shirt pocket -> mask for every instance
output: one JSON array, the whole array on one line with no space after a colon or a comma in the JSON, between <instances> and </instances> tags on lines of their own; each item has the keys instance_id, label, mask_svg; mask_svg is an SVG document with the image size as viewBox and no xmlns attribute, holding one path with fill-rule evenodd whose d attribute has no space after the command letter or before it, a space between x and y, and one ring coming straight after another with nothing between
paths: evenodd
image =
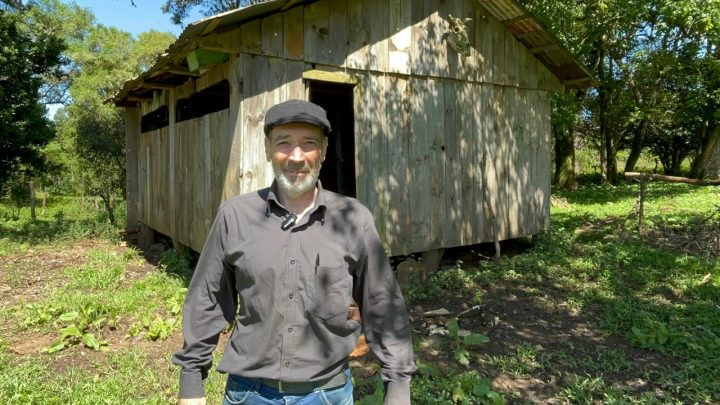
<instances>
[{"instance_id":1,"label":"shirt pocket","mask_svg":"<svg viewBox=\"0 0 720 405\"><path fill-rule=\"evenodd\" d=\"M311 305L308 311L312 314L325 320L336 316L343 313L348 314L352 293L352 278L346 266L330 267L315 266L315 272L314 276L311 300Z\"/></svg>"}]
</instances>

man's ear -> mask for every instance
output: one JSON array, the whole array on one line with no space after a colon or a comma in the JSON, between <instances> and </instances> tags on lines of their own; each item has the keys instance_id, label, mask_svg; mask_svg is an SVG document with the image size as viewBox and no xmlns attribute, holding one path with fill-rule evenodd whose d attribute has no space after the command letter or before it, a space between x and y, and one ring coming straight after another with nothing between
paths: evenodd
<instances>
[{"instance_id":1,"label":"man's ear","mask_svg":"<svg viewBox=\"0 0 720 405\"><path fill-rule=\"evenodd\" d=\"M270 139L270 135L269 135L265 137L264 142L265 146L266 160L267 162L271 162L272 155L271 150Z\"/></svg>"},{"instance_id":2,"label":"man's ear","mask_svg":"<svg viewBox=\"0 0 720 405\"><path fill-rule=\"evenodd\" d=\"M324 162L326 157L329 141L328 135L323 137L322 146L322 158L321 162Z\"/></svg>"}]
</instances>

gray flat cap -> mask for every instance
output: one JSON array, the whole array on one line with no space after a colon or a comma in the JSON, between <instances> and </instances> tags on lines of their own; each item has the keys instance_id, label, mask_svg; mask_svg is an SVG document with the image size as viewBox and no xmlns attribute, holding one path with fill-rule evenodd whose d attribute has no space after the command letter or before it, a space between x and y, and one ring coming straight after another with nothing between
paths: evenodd
<instances>
[{"instance_id":1,"label":"gray flat cap","mask_svg":"<svg viewBox=\"0 0 720 405\"><path fill-rule=\"evenodd\" d=\"M269 109L265 115L264 131L266 136L269 135L273 127L280 125L292 123L307 123L318 127L323 130L326 135L331 131L331 125L327 117L326 111L318 105L307 101L292 99L275 105Z\"/></svg>"}]
</instances>

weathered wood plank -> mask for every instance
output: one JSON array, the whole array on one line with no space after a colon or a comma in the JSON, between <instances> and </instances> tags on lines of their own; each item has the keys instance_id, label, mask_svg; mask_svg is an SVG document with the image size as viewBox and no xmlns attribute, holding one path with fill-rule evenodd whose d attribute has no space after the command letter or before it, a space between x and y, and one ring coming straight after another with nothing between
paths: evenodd
<instances>
[{"instance_id":1,"label":"weathered wood plank","mask_svg":"<svg viewBox=\"0 0 720 405\"><path fill-rule=\"evenodd\" d=\"M228 133L229 139L226 140L229 152L227 168L224 177L222 196L223 201L241 192L241 186L240 177L242 173L241 168L243 146L244 122L243 108L244 106L244 59L246 56L241 54L238 58L232 61L232 68L229 76L230 92L229 124Z\"/></svg>"},{"instance_id":2,"label":"weathered wood plank","mask_svg":"<svg viewBox=\"0 0 720 405\"><path fill-rule=\"evenodd\" d=\"M373 150L372 159L372 176L375 187L371 190L371 199L377 228L380 236L386 248L390 247L389 242L392 238L390 225L389 210L390 201L392 197L390 192L388 160L388 145L389 141L388 124L386 113L386 97L378 97L377 94L386 94L387 88L386 75L370 74L371 92L371 102L366 106L370 111L373 124L371 137Z\"/></svg>"},{"instance_id":3,"label":"weathered wood plank","mask_svg":"<svg viewBox=\"0 0 720 405\"><path fill-rule=\"evenodd\" d=\"M445 133L446 135L444 104L445 97L443 84L440 80L430 78L428 82L427 104L429 147L430 188L431 208L431 245L427 248L432 249L444 247L443 236L445 225L445 154Z\"/></svg>"},{"instance_id":4,"label":"weathered wood plank","mask_svg":"<svg viewBox=\"0 0 720 405\"><path fill-rule=\"evenodd\" d=\"M328 64L336 66L343 66L348 50L348 7L347 0L332 0L330 4L328 27L329 33L327 56L326 60Z\"/></svg>"},{"instance_id":5,"label":"weathered wood plank","mask_svg":"<svg viewBox=\"0 0 720 405\"><path fill-rule=\"evenodd\" d=\"M246 80L244 85L245 97L243 105L245 133L243 149L241 157L242 161L241 174L242 193L247 193L264 187L266 167L264 163L265 159L262 159L262 166L257 160L264 157L263 130L264 114L266 110L266 104L265 100L268 80L267 70L267 60L263 57L245 57L245 77L253 79Z\"/></svg>"},{"instance_id":6,"label":"weathered wood plank","mask_svg":"<svg viewBox=\"0 0 720 405\"><path fill-rule=\"evenodd\" d=\"M473 179L473 189L469 214L473 216L473 243L478 243L488 241L485 231L486 213L484 209L484 189L486 185L486 175L484 166L485 154L484 146L486 142L485 137L485 128L486 102L484 98L484 85L478 84L473 84L473 96L474 100L471 110L474 128L474 133L471 139L472 148L471 151L472 155L469 160L470 164L473 168L475 175Z\"/></svg>"},{"instance_id":7,"label":"weathered wood plank","mask_svg":"<svg viewBox=\"0 0 720 405\"><path fill-rule=\"evenodd\" d=\"M443 237L444 247L452 247L461 245L461 235L463 231L462 194L462 180L463 174L461 168L461 141L464 135L463 130L463 97L460 84L454 80L444 80L444 111L445 135L444 140L445 172L444 180L445 184L445 205Z\"/></svg>"},{"instance_id":8,"label":"weathered wood plank","mask_svg":"<svg viewBox=\"0 0 720 405\"><path fill-rule=\"evenodd\" d=\"M369 17L366 21L371 24L368 28L369 34L369 61L368 68L373 71L384 72L388 71L389 59L389 5L387 1L377 0L364 3L363 12Z\"/></svg>"},{"instance_id":9,"label":"weathered wood plank","mask_svg":"<svg viewBox=\"0 0 720 405\"><path fill-rule=\"evenodd\" d=\"M388 155L388 217L389 238L387 242L391 245L391 251L396 254L403 254L410 253L409 247L410 231L410 216L416 214L408 209L410 197L408 192L409 178L409 166L408 153L410 146L410 87L406 79L393 76L387 76L387 89L390 95L386 99L385 119L387 120Z\"/></svg>"},{"instance_id":10,"label":"weathered wood plank","mask_svg":"<svg viewBox=\"0 0 720 405\"><path fill-rule=\"evenodd\" d=\"M286 59L297 60L302 60L304 55L304 7L295 7L283 13L284 18L283 21L284 27L283 31L284 39L284 55Z\"/></svg>"},{"instance_id":11,"label":"weathered wood plank","mask_svg":"<svg viewBox=\"0 0 720 405\"><path fill-rule=\"evenodd\" d=\"M330 30L330 0L321 0L304 6L304 42L309 45L305 47L305 62L316 63L329 64L330 60L329 50L331 45L329 36Z\"/></svg>"},{"instance_id":12,"label":"weathered wood plank","mask_svg":"<svg viewBox=\"0 0 720 405\"><path fill-rule=\"evenodd\" d=\"M434 0L424 0L423 2L428 12L427 31L427 38L428 60L425 61L428 66L428 70L427 74L436 77L446 77L448 74L448 48L444 36L449 31L449 25L445 18L447 18L447 2L438 2Z\"/></svg>"},{"instance_id":13,"label":"weathered wood plank","mask_svg":"<svg viewBox=\"0 0 720 405\"><path fill-rule=\"evenodd\" d=\"M428 250L431 245L431 218L430 195L428 191L431 187L430 180L429 154L430 150L429 139L429 121L427 104L432 102L428 96L428 84L426 78L411 78L410 83L411 90L410 133L411 139L409 145L408 162L409 178L407 184L409 197L409 205L410 221L408 243L408 250L412 252L422 252Z\"/></svg>"},{"instance_id":14,"label":"weathered wood plank","mask_svg":"<svg viewBox=\"0 0 720 405\"><path fill-rule=\"evenodd\" d=\"M508 76L505 64L506 60L506 46L505 48L507 33L505 27L496 20L492 18L491 22L492 30L492 52L493 72L492 83L504 85L508 85Z\"/></svg>"},{"instance_id":15,"label":"weathered wood plank","mask_svg":"<svg viewBox=\"0 0 720 405\"><path fill-rule=\"evenodd\" d=\"M483 83L492 83L494 80L494 76L493 39L493 18L490 13L482 7L478 6L477 22L476 27L476 42L479 46L480 52L479 60L480 64L478 69L477 80Z\"/></svg>"},{"instance_id":16,"label":"weathered wood plank","mask_svg":"<svg viewBox=\"0 0 720 405\"><path fill-rule=\"evenodd\" d=\"M460 239L463 245L475 243L474 222L478 219L473 215L475 198L475 190L478 180L478 171L475 162L476 153L475 148L476 127L474 117L474 105L476 101L474 94L474 86L468 82L458 82L458 96L456 100L459 118L460 130L457 135L458 139L459 153L455 164L460 174L461 198L458 205L460 212L459 216L461 225L459 229Z\"/></svg>"},{"instance_id":17,"label":"weathered wood plank","mask_svg":"<svg viewBox=\"0 0 720 405\"><path fill-rule=\"evenodd\" d=\"M353 92L354 103L355 131L354 137L355 141L356 194L358 199L371 209L372 179L372 123L370 111L366 106L370 104L373 96L370 85L370 80L369 75L362 75L359 85L355 86Z\"/></svg>"},{"instance_id":18,"label":"weathered wood plank","mask_svg":"<svg viewBox=\"0 0 720 405\"><path fill-rule=\"evenodd\" d=\"M243 24L240 28L240 50L245 53L258 54L262 53L262 35L261 20L257 19Z\"/></svg>"},{"instance_id":19,"label":"weathered wood plank","mask_svg":"<svg viewBox=\"0 0 720 405\"><path fill-rule=\"evenodd\" d=\"M411 69L412 73L419 76L428 76L430 72L431 66L434 62L433 54L434 50L428 40L430 36L429 29L429 16L430 12L428 7L430 3L426 1L416 1L412 3L411 16L411 21L412 25L411 32L412 40L410 49Z\"/></svg>"},{"instance_id":20,"label":"weathered wood plank","mask_svg":"<svg viewBox=\"0 0 720 405\"><path fill-rule=\"evenodd\" d=\"M389 32L390 36L389 41L388 57L389 71L393 73L409 74L411 70L410 48L412 39L411 14L412 0L389 0Z\"/></svg>"},{"instance_id":21,"label":"weathered wood plank","mask_svg":"<svg viewBox=\"0 0 720 405\"><path fill-rule=\"evenodd\" d=\"M364 11L364 7L367 7L365 0L348 0L348 55L345 61L345 65L349 68L364 70L369 67L369 59L370 23L369 16Z\"/></svg>"},{"instance_id":22,"label":"weathered wood plank","mask_svg":"<svg viewBox=\"0 0 720 405\"><path fill-rule=\"evenodd\" d=\"M261 40L262 46L262 54L265 55L279 57L283 56L285 50L284 41L284 27L283 14L279 13L280 14L272 14L266 17L261 20L261 30L262 36Z\"/></svg>"}]
</instances>

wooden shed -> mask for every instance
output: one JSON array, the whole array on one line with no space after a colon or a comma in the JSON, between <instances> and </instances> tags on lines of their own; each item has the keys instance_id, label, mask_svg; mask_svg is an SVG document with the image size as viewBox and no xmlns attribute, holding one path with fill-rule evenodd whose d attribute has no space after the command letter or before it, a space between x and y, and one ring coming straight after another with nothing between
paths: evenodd
<instances>
[{"instance_id":1,"label":"wooden shed","mask_svg":"<svg viewBox=\"0 0 720 405\"><path fill-rule=\"evenodd\" d=\"M265 159L262 129L265 111L274 104L292 98L310 100L326 107L335 130L321 175L324 187L358 198L374 213L378 230L391 256L533 235L549 226L551 133L550 95L567 87L590 86L592 77L564 47L515 0L276 0L221 14L191 24L146 73L126 83L112 101L125 109L127 134L127 183L128 225L131 230L143 224L199 252L221 200L269 186L273 180L272 169Z\"/></svg>"}]
</instances>

